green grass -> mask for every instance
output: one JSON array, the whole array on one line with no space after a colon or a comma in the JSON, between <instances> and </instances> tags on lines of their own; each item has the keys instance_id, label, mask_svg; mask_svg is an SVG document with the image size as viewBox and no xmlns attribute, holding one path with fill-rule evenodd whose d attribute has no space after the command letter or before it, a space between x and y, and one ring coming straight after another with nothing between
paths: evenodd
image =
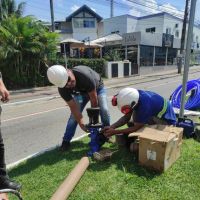
<instances>
[{"instance_id":1,"label":"green grass","mask_svg":"<svg viewBox=\"0 0 200 200\"><path fill-rule=\"evenodd\" d=\"M123 149L113 155L110 161L98 162L92 161L89 167L77 186L71 194L69 198L71 200L127 200L137 199L144 200L174 200L180 199L195 200L200 199L200 144L191 138L183 141L181 156L173 166L164 173L160 174L147 170L137 164L136 160L134 158L129 152ZM82 139L84 140L74 142L72 150L67 153L60 153L57 149L44 154L38 157L31 159L15 168L10 171L9 174L12 178L23 184L22 195L25 200L48 200L64 179L78 162L82 156L86 154L88 150L88 138ZM106 146L115 149L116 147L110 144ZM10 200L15 199L11 197Z\"/></svg>"}]
</instances>

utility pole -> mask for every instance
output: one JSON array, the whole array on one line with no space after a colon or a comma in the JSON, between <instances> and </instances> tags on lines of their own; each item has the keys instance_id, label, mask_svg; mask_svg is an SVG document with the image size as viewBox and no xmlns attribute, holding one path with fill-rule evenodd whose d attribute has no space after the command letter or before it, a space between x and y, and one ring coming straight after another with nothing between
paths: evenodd
<instances>
[{"instance_id":1,"label":"utility pole","mask_svg":"<svg viewBox=\"0 0 200 200\"><path fill-rule=\"evenodd\" d=\"M113 3L114 5L114 0L110 0L110 16L112 19L113 15L113 5L114 7Z\"/></svg>"},{"instance_id":2,"label":"utility pole","mask_svg":"<svg viewBox=\"0 0 200 200\"><path fill-rule=\"evenodd\" d=\"M179 117L182 118L184 117L184 113L185 101L186 91L188 76L190 60L191 48L191 44L193 40L193 33L194 19L195 15L196 3L197 0L191 0L190 13L188 29L187 39L186 50L185 63L184 67L183 82L182 87L181 102L181 106L180 110Z\"/></svg>"},{"instance_id":3,"label":"utility pole","mask_svg":"<svg viewBox=\"0 0 200 200\"><path fill-rule=\"evenodd\" d=\"M178 73L181 74L183 62L183 59L185 51L184 52L185 44L186 31L187 23L188 16L189 6L189 1L191 0L184 0L186 1L185 6L184 16L182 30L181 38L181 42L180 53L181 57L178 58L182 60L179 61L178 68Z\"/></svg>"},{"instance_id":4,"label":"utility pole","mask_svg":"<svg viewBox=\"0 0 200 200\"><path fill-rule=\"evenodd\" d=\"M55 30L54 17L53 4L53 0L50 0L50 4L51 16L52 32L56 31Z\"/></svg>"},{"instance_id":5,"label":"utility pole","mask_svg":"<svg viewBox=\"0 0 200 200\"><path fill-rule=\"evenodd\" d=\"M3 11L2 6L2 1L0 0L0 22L3 18L3 16L2 9Z\"/></svg>"}]
</instances>

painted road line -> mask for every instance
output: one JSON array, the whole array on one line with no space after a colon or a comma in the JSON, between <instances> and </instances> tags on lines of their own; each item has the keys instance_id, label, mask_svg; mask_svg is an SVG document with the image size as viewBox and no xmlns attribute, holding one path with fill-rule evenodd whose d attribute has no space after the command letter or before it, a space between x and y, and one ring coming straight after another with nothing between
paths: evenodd
<instances>
[{"instance_id":1,"label":"painted road line","mask_svg":"<svg viewBox=\"0 0 200 200\"><path fill-rule=\"evenodd\" d=\"M4 104L0 105L3 107L7 106L18 105L27 103L31 103L35 101L50 100L58 98L60 98L60 96L52 96L50 97L43 97L35 99L21 101L9 103Z\"/></svg>"},{"instance_id":2,"label":"painted road line","mask_svg":"<svg viewBox=\"0 0 200 200\"><path fill-rule=\"evenodd\" d=\"M57 108L44 111L30 114L17 117L3 120L1 120L2 124L4 122L13 121L11 120L16 120L29 117L37 115L46 113L57 110L61 109L66 108L66 106L62 106L62 107Z\"/></svg>"}]
</instances>

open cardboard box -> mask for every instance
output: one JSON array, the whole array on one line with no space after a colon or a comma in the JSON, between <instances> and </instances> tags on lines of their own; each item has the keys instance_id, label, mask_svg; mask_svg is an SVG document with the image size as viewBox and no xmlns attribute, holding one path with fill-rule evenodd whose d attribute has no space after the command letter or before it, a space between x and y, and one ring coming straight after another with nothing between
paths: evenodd
<instances>
[{"instance_id":1,"label":"open cardboard box","mask_svg":"<svg viewBox=\"0 0 200 200\"><path fill-rule=\"evenodd\" d=\"M130 133L129 137L136 137L136 135L139 139L139 164L148 168L153 169L160 172L166 171L180 156L180 151L182 142L183 130L182 128L175 127L171 126L161 125L155 125L151 126L146 126L143 128L134 133Z\"/></svg>"}]
</instances>

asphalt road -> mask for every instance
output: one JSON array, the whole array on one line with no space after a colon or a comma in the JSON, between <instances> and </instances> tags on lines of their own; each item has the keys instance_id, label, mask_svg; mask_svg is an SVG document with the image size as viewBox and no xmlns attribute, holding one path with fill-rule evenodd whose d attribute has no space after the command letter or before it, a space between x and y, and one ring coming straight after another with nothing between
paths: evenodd
<instances>
[{"instance_id":1,"label":"asphalt road","mask_svg":"<svg viewBox=\"0 0 200 200\"><path fill-rule=\"evenodd\" d=\"M6 163L9 164L17 161L35 153L54 146L61 143L63 134L69 114L70 114L69 109L61 98L55 98L45 98L43 100L14 105L10 104L3 106L2 123L2 133L4 140L6 152ZM151 81L149 82L130 85L130 87L134 87L140 89L155 91L165 97L168 98L178 85L182 84L182 77L180 76L178 77L174 77L164 78L164 76L162 80ZM112 107L110 101L112 95L118 92L120 88L116 88L108 89L108 99L112 122L116 121L122 115L117 109ZM200 77L200 72L196 72L189 75L189 79L194 79ZM76 137L82 135L82 132L79 127L76 132ZM84 113L85 122L89 122L85 110ZM51 97L51 94L44 94L39 97L42 98L47 96ZM19 102L24 100L24 98L16 100ZM35 98L34 95L28 99Z\"/></svg>"}]
</instances>

